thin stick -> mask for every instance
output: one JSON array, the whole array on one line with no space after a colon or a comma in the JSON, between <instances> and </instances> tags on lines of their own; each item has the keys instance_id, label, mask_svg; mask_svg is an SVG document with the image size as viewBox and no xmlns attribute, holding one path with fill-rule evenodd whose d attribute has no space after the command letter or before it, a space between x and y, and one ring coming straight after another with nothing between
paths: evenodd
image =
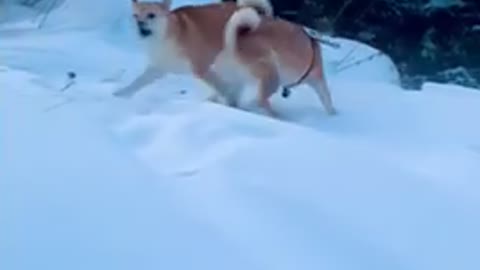
<instances>
[{"instance_id":1,"label":"thin stick","mask_svg":"<svg viewBox=\"0 0 480 270\"><path fill-rule=\"evenodd\" d=\"M356 66L368 61L369 61L375 58L376 57L383 55L383 53L381 52L376 52L364 58L358 60L350 64L346 65L343 67L337 68L337 72L341 72L346 70L354 66Z\"/></svg>"},{"instance_id":2,"label":"thin stick","mask_svg":"<svg viewBox=\"0 0 480 270\"><path fill-rule=\"evenodd\" d=\"M346 1L345 1L343 6L342 6L337 14L333 20L332 24L335 30L335 26L338 20L348 6L351 4L352 0L348 0Z\"/></svg>"},{"instance_id":3,"label":"thin stick","mask_svg":"<svg viewBox=\"0 0 480 270\"><path fill-rule=\"evenodd\" d=\"M66 99L62 101L57 103L50 106L45 109L44 108L44 112L49 112L53 110L57 109L63 106L72 102L73 102L73 99L69 98Z\"/></svg>"},{"instance_id":4,"label":"thin stick","mask_svg":"<svg viewBox=\"0 0 480 270\"><path fill-rule=\"evenodd\" d=\"M51 4L46 11L45 15L43 17L39 23L38 28L39 29L41 29L46 21L51 12L56 5L58 1L59 0L52 0L51 3Z\"/></svg>"},{"instance_id":5,"label":"thin stick","mask_svg":"<svg viewBox=\"0 0 480 270\"><path fill-rule=\"evenodd\" d=\"M362 12L354 21L354 25L361 17L363 17L366 13L373 5L373 3L377 0L371 0L368 5ZM339 66L349 58L356 50L358 48L359 44L358 44L352 48L346 55L346 56L341 59L338 65L340 65Z\"/></svg>"},{"instance_id":6,"label":"thin stick","mask_svg":"<svg viewBox=\"0 0 480 270\"><path fill-rule=\"evenodd\" d=\"M69 81L64 87L60 89L60 92L64 92L65 91L73 85L75 84L75 81Z\"/></svg>"}]
</instances>

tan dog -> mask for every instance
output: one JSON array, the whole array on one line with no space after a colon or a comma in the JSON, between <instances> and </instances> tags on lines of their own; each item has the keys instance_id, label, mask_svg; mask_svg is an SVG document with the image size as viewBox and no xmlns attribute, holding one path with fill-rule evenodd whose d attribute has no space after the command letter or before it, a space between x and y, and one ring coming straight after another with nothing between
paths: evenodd
<instances>
[{"instance_id":1,"label":"tan dog","mask_svg":"<svg viewBox=\"0 0 480 270\"><path fill-rule=\"evenodd\" d=\"M215 62L215 68L225 80L237 85L234 89L242 86L247 82L258 82L258 103L272 116L277 116L269 101L270 96L282 85L296 85L302 83L306 83L315 89L327 113L331 115L336 113L325 78L320 47L316 41L305 33L303 27L278 18L262 17L252 8L247 7L238 10L232 15L225 28L225 47ZM232 105L237 98L238 90L229 93ZM235 70L235 77L231 76L232 70Z\"/></svg>"},{"instance_id":2,"label":"tan dog","mask_svg":"<svg viewBox=\"0 0 480 270\"><path fill-rule=\"evenodd\" d=\"M241 7L252 7L259 12L271 17L273 12L269 0L240 0L236 3L230 2L181 7L171 11L171 0L165 0L159 3L138 2L137 0L132 0L134 15L138 28L139 34L146 43L149 64L143 73L129 85L112 93L116 96L130 97L142 88L167 73L175 73L179 74L192 73L198 78L204 81L215 90L215 94L211 97L212 101L222 95L227 87L217 75L210 68L218 54L223 48L223 39L224 27L233 13Z\"/></svg>"}]
</instances>

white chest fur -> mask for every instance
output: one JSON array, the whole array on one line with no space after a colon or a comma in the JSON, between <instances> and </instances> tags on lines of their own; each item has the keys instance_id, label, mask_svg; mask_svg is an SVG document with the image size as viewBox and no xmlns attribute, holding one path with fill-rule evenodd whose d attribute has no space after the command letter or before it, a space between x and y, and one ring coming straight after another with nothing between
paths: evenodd
<instances>
[{"instance_id":1,"label":"white chest fur","mask_svg":"<svg viewBox=\"0 0 480 270\"><path fill-rule=\"evenodd\" d=\"M148 57L151 65L156 67L166 72L177 73L185 73L190 71L190 66L188 61L182 54L178 47L172 40L156 38L147 43Z\"/></svg>"}]
</instances>

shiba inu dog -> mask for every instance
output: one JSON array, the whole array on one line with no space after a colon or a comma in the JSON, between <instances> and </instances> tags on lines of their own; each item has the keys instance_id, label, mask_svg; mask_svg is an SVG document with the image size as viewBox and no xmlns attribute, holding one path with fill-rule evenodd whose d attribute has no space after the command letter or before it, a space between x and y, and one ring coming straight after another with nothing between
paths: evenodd
<instances>
[{"instance_id":1,"label":"shiba inu dog","mask_svg":"<svg viewBox=\"0 0 480 270\"><path fill-rule=\"evenodd\" d=\"M234 89L249 81L258 83L258 94L257 99L259 106L263 107L270 116L277 116L269 101L270 96L276 92L279 86L286 85L292 86L305 83L312 87L317 93L324 108L329 115L335 114L336 110L333 105L331 95L325 78L320 47L314 38L307 34L303 27L278 18L260 16L253 8L245 7L235 11L227 23L224 30L224 48L215 61L217 72L226 79L234 69L236 78L227 79L237 85ZM234 104L239 91L229 92L230 103Z\"/></svg>"},{"instance_id":2,"label":"shiba inu dog","mask_svg":"<svg viewBox=\"0 0 480 270\"><path fill-rule=\"evenodd\" d=\"M224 28L233 13L240 8L250 7L263 16L272 16L273 10L268 0L238 0L237 3L231 2L218 3L190 6L186 6L171 10L171 0L164 0L160 2L140 2L136 0L132 0L133 12L139 35L145 42L149 62L143 73L127 86L116 91L112 94L119 97L130 97L142 88L167 73L190 73L202 80L215 90L210 99L215 100L222 96L227 86L210 67L219 53L224 48Z\"/></svg>"}]
</instances>

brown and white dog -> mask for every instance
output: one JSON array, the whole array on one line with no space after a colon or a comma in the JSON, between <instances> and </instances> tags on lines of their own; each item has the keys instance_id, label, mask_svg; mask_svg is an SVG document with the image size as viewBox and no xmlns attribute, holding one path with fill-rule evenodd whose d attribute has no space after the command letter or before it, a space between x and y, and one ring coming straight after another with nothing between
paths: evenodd
<instances>
[{"instance_id":1,"label":"brown and white dog","mask_svg":"<svg viewBox=\"0 0 480 270\"><path fill-rule=\"evenodd\" d=\"M174 10L170 10L171 0L163 0L163 2L140 2L132 0L134 14L139 34L146 44L149 63L143 73L127 86L114 92L113 95L121 97L131 97L143 87L160 78L167 73L192 74L205 82L216 91L211 97L212 101L220 96L224 96L224 92L228 87L211 68L212 64L224 45L224 29L227 22L235 11L241 8L250 7L266 16L272 16L273 10L268 0L238 0L237 3L232 2L218 3L181 7Z\"/></svg>"},{"instance_id":2,"label":"brown and white dog","mask_svg":"<svg viewBox=\"0 0 480 270\"><path fill-rule=\"evenodd\" d=\"M314 88L328 114L332 115L336 113L326 81L323 68L320 46L313 38L306 34L303 27L278 18L260 16L253 8L245 7L236 11L227 23L224 32L224 50L220 53L215 62L215 68L221 76L237 86L231 89L242 87L246 82L258 82L258 103L272 116L276 115L269 101L270 96L282 85L297 85L301 83L305 83ZM232 105L234 104L238 94L238 90L229 93ZM233 69L235 76L231 76Z\"/></svg>"}]
</instances>

